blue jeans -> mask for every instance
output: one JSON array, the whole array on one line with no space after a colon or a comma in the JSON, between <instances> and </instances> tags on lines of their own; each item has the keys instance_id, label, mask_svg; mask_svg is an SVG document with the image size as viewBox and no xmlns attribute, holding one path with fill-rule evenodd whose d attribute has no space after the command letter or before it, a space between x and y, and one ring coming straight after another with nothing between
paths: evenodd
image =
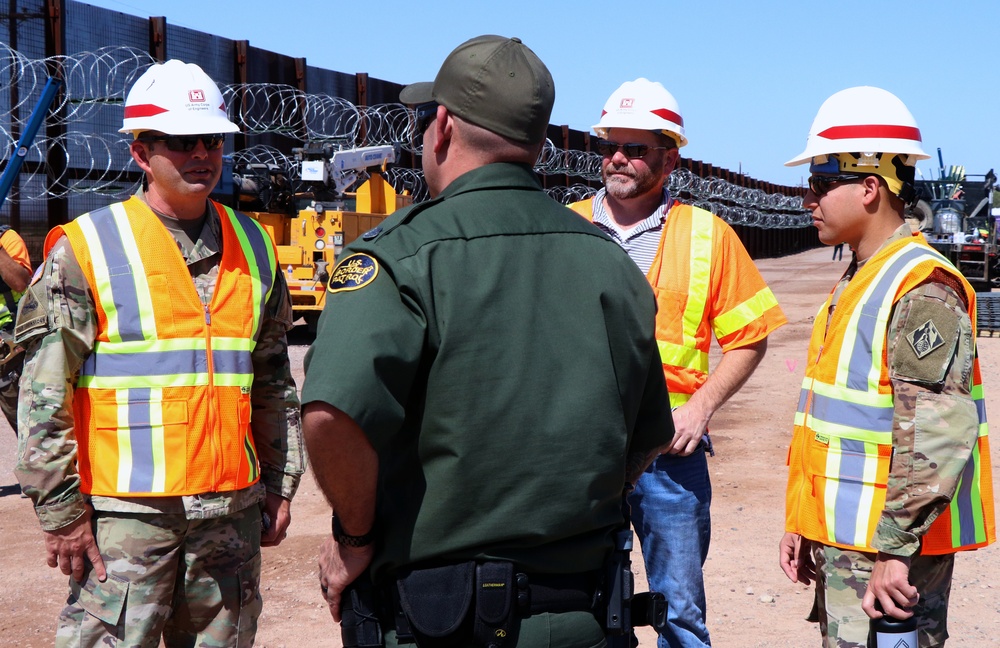
<instances>
[{"instance_id":1,"label":"blue jeans","mask_svg":"<svg viewBox=\"0 0 1000 648\"><path fill-rule=\"evenodd\" d=\"M660 455L640 478L633 493L628 497L634 528L641 544L650 590L664 593L668 603L668 628L658 637L658 648L685 648L711 645L706 623L706 601L702 568L709 551L711 486L706 453L700 447L691 456Z\"/></svg>"}]
</instances>

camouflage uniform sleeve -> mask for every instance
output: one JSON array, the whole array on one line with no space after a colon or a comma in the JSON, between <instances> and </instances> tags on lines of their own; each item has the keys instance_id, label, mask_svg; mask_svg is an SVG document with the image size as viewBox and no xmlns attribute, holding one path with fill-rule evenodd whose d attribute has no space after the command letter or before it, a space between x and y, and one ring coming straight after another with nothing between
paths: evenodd
<instances>
[{"instance_id":1,"label":"camouflage uniform sleeve","mask_svg":"<svg viewBox=\"0 0 1000 648\"><path fill-rule=\"evenodd\" d=\"M950 502L978 436L978 419L976 407L970 393L971 377L975 348L972 324L964 299L955 288L944 283L924 283L900 299L891 319L887 343L890 377L894 391L893 456L888 481L886 504L876 528L872 547L890 554L908 557L919 551L921 537Z\"/></svg>"},{"instance_id":2,"label":"camouflage uniform sleeve","mask_svg":"<svg viewBox=\"0 0 1000 648\"><path fill-rule=\"evenodd\" d=\"M261 462L261 479L267 490L289 499L293 498L305 468L305 450L300 421L300 404L289 361L286 335L292 324L292 313L290 297L283 275L279 271L267 306L267 310L253 354L254 380L251 393L251 426L255 444Z\"/></svg>"},{"instance_id":3,"label":"camouflage uniform sleeve","mask_svg":"<svg viewBox=\"0 0 1000 648\"><path fill-rule=\"evenodd\" d=\"M68 525L85 513L84 498L79 489L79 478L75 466L77 452L71 399L77 371L93 348L96 332L96 310L86 280L67 240L64 236L57 243L35 276L20 303L14 337L26 349L24 369L20 385L20 404L18 410L19 445L15 473L24 493L32 500L43 530L50 531Z\"/></svg>"}]
</instances>

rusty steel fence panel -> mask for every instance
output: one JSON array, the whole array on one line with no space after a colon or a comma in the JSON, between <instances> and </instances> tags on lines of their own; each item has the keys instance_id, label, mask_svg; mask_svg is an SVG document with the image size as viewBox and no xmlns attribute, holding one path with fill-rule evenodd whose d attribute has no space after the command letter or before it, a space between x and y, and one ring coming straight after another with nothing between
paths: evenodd
<instances>
[{"instance_id":1,"label":"rusty steel fence panel","mask_svg":"<svg viewBox=\"0 0 1000 648\"><path fill-rule=\"evenodd\" d=\"M49 74L64 78L65 85L27 157L0 216L23 234L34 262L40 263L43 235L53 225L130 195L142 178L128 151L129 134L119 134L125 95L132 82L154 61L175 58L199 64L221 87L232 120L242 129L226 142L225 157L233 167L266 166L283 171L294 185L299 179L293 150L315 141L336 148L391 144L398 148L397 162L384 175L397 191L406 190L417 203L428 196L420 165L420 142L413 136L413 108L399 104L400 84L359 73L350 74L309 66L307 61L169 23L165 17L142 18L69 0L19 0L17 16L0 12L0 155L7 160ZM677 199L709 209L732 225L754 258L791 254L820 244L801 200L805 189L767 183L699 161L682 158L670 179L670 190ZM594 150L591 133L551 124L535 169L547 193L564 204L592 196L600 189L600 157Z\"/></svg>"}]
</instances>

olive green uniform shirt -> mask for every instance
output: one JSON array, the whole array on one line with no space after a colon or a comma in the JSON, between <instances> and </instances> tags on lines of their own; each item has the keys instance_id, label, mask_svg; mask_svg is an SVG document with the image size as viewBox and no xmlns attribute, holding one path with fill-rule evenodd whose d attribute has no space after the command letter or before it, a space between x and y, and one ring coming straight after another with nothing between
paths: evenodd
<instances>
[{"instance_id":1,"label":"olive green uniform shirt","mask_svg":"<svg viewBox=\"0 0 1000 648\"><path fill-rule=\"evenodd\" d=\"M612 548L611 532L620 522L626 453L651 451L669 442L674 430L654 334L655 302L648 282L623 250L591 224L549 198L526 165L496 162L458 177L435 199L398 212L347 248L333 274L316 341L307 355L302 403L323 401L345 412L365 431L380 459L374 577L409 566L487 559L511 560L524 570L537 573L577 573L598 569Z\"/></svg>"},{"instance_id":2,"label":"olive green uniform shirt","mask_svg":"<svg viewBox=\"0 0 1000 648\"><path fill-rule=\"evenodd\" d=\"M254 485L237 491L186 496L125 498L86 496L79 491L72 398L77 372L92 351L97 333L96 305L83 272L65 235L55 244L20 303L15 335L26 351L18 415L19 447L15 471L24 493L32 499L43 530L50 531L66 526L81 516L87 499L96 510L136 513L184 514L189 519L212 518L227 515L262 501L265 490L292 499L306 464L300 421L299 403L288 360L286 333L291 324L290 298L282 273L278 271L252 356L254 379L251 390L252 432L261 467L261 480ZM177 242L202 302L208 305L213 295L221 256L222 226L214 208L209 208L199 237L192 241L175 219L159 216Z\"/></svg>"}]
</instances>

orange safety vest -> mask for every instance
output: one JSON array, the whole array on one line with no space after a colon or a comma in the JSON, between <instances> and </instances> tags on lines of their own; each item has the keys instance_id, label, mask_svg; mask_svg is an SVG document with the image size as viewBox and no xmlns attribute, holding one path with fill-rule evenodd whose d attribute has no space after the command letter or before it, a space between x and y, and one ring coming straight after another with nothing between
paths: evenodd
<instances>
[{"instance_id":1,"label":"orange safety vest","mask_svg":"<svg viewBox=\"0 0 1000 648\"><path fill-rule=\"evenodd\" d=\"M238 490L258 481L260 467L250 428L250 392L253 380L252 356L277 268L274 246L260 224L213 201L222 223L222 257L211 304L203 305L175 240L145 203L134 196L53 229L45 239L45 254L65 234L83 271L95 301L98 327L94 348L79 371L73 401L78 448L77 465L83 493L106 496L174 496Z\"/></svg>"},{"instance_id":2,"label":"orange safety vest","mask_svg":"<svg viewBox=\"0 0 1000 648\"><path fill-rule=\"evenodd\" d=\"M726 223L706 210L674 201L668 213L659 247L647 275L657 300L656 337L672 408L686 403L708 378L710 345L713 332L723 349L737 348L761 339L786 322L776 299L756 270L742 246L730 252L725 265L717 262L723 255L723 246L739 240ZM569 205L572 210L593 221L593 198ZM722 295L726 301L722 307L713 299Z\"/></svg>"},{"instance_id":3,"label":"orange safety vest","mask_svg":"<svg viewBox=\"0 0 1000 648\"><path fill-rule=\"evenodd\" d=\"M30 269L30 264L24 243L20 236L7 225L0 225L0 249L4 249L14 261ZM0 278L0 327L4 327L13 322L16 315L17 305L23 294L12 289Z\"/></svg>"},{"instance_id":4,"label":"orange safety vest","mask_svg":"<svg viewBox=\"0 0 1000 648\"><path fill-rule=\"evenodd\" d=\"M815 319L789 456L789 483L786 498L786 530L827 545L870 552L875 529L884 508L891 461L894 402L887 361L887 332L892 310L901 297L924 282L935 270L942 269L959 279L964 286L975 338L975 292L961 274L918 235L890 243L872 257L848 283L827 326L832 293ZM978 357L975 359L970 390L979 416L978 439L950 504L930 526L922 541L921 554L943 554L985 546L995 541L991 469L986 417Z\"/></svg>"}]
</instances>

